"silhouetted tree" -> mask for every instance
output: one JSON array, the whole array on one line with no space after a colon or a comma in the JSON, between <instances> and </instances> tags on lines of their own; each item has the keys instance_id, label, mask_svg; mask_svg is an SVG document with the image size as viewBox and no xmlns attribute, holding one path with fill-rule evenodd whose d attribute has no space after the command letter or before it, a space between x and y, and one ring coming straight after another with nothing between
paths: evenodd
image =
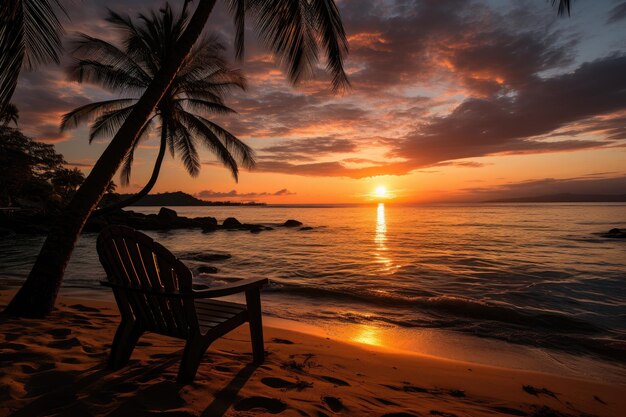
<instances>
[{"instance_id":1,"label":"silhouetted tree","mask_svg":"<svg viewBox=\"0 0 626 417\"><path fill-rule=\"evenodd\" d=\"M63 201L68 201L70 197L72 197L78 187L81 185L85 178L84 174L77 168L69 169L65 168L61 168L54 173L51 181L54 187L54 191L60 195Z\"/></svg>"},{"instance_id":2,"label":"silhouetted tree","mask_svg":"<svg viewBox=\"0 0 626 417\"><path fill-rule=\"evenodd\" d=\"M34 204L41 207L45 206L52 192L51 180L65 162L62 155L56 152L53 145L37 142L27 137L16 129L5 127L0 127L0 202L3 206L28 205Z\"/></svg>"},{"instance_id":3,"label":"silhouetted tree","mask_svg":"<svg viewBox=\"0 0 626 417\"><path fill-rule=\"evenodd\" d=\"M13 122L16 127L19 119L19 111L15 105L8 103L4 108L0 110L0 125L5 126Z\"/></svg>"},{"instance_id":4,"label":"silhouetted tree","mask_svg":"<svg viewBox=\"0 0 626 417\"><path fill-rule=\"evenodd\" d=\"M173 155L178 152L189 174L194 177L198 175L201 165L195 144L205 145L229 169L234 178L238 180L238 164L251 169L254 164L254 154L251 148L206 116L235 112L224 104L223 96L232 89L245 87L245 80L239 71L229 69L221 55L224 49L215 36L201 38L184 61L178 74L151 115L150 120L126 157L121 172L121 183L126 186L129 182L135 149L147 136L151 126L158 120L160 127L160 146L151 177L143 189L130 198L95 211L94 215L112 211L132 204L148 194L157 181L167 146ZM90 141L114 134L125 120L164 62L168 60L188 20L186 10L177 15L167 3L159 12L140 16L137 23L128 17L110 11L106 20L121 30L123 49L108 42L82 34L75 44L74 56L78 58L70 69L71 77L80 82L92 82L112 91L126 94L130 93L130 97L91 103L80 107L64 115L61 130L73 127L84 121L95 119L90 131Z\"/></svg>"}]
</instances>

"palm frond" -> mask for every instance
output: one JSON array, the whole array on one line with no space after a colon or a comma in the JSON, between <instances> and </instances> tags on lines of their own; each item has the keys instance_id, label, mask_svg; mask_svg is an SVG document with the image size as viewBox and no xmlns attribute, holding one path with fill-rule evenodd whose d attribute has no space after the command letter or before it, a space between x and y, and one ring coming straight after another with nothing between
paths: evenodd
<instances>
[{"instance_id":1,"label":"palm frond","mask_svg":"<svg viewBox=\"0 0 626 417\"><path fill-rule=\"evenodd\" d=\"M176 121L170 121L169 126L169 130L171 137L170 141L177 150L184 165L189 174L193 177L198 176L200 171L200 159L198 153L194 144L194 140L190 132L185 125Z\"/></svg>"},{"instance_id":2,"label":"palm frond","mask_svg":"<svg viewBox=\"0 0 626 417\"><path fill-rule=\"evenodd\" d=\"M136 101L135 99L114 99L105 101L90 103L75 109L63 115L59 130L63 131L69 129L75 128L80 124L104 113L123 108Z\"/></svg>"},{"instance_id":3,"label":"palm frond","mask_svg":"<svg viewBox=\"0 0 626 417\"><path fill-rule=\"evenodd\" d=\"M314 25L321 38L321 42L327 54L327 70L332 76L333 91L338 91L350 86L350 84L344 69L343 59L348 53L348 43L337 6L333 0L315 0L311 2L312 14Z\"/></svg>"},{"instance_id":4,"label":"palm frond","mask_svg":"<svg viewBox=\"0 0 626 417\"><path fill-rule=\"evenodd\" d=\"M250 0L248 4L256 19L255 26L266 46L276 54L280 62L287 67L287 71L291 81L296 84L302 79L313 74L314 68L318 61L318 48L310 16L311 12L310 7L307 1L261 0Z\"/></svg>"},{"instance_id":5,"label":"palm frond","mask_svg":"<svg viewBox=\"0 0 626 417\"><path fill-rule=\"evenodd\" d=\"M199 99L187 98L179 100L181 104L185 107L194 112L200 112L206 114L230 114L237 113L236 111L229 107L220 103Z\"/></svg>"},{"instance_id":6,"label":"palm frond","mask_svg":"<svg viewBox=\"0 0 626 417\"><path fill-rule=\"evenodd\" d=\"M142 81L146 86L150 83L151 78L139 64L128 54L116 46L106 41L83 34L78 34L77 38L71 42L73 56L77 58L86 59L117 68Z\"/></svg>"},{"instance_id":7,"label":"palm frond","mask_svg":"<svg viewBox=\"0 0 626 417\"><path fill-rule=\"evenodd\" d=\"M209 150L211 150L222 164L229 169L235 181L238 181L238 177L239 169L236 161L226 147L209 127L198 117L190 113L184 112L180 112L179 117L182 123L189 132L197 136Z\"/></svg>"},{"instance_id":8,"label":"palm frond","mask_svg":"<svg viewBox=\"0 0 626 417\"><path fill-rule=\"evenodd\" d=\"M119 68L96 61L86 59L75 61L73 65L68 68L68 74L74 81L92 83L113 91L126 92L142 92L147 86L145 82L141 79L136 77L125 68Z\"/></svg>"},{"instance_id":9,"label":"palm frond","mask_svg":"<svg viewBox=\"0 0 626 417\"><path fill-rule=\"evenodd\" d=\"M154 116L149 119L142 129L139 134L139 140L136 141L131 149L124 159L120 172L120 182L123 186L127 186L130 182L133 160L134 162L134 153L141 139L146 136L147 131L148 131L153 123Z\"/></svg>"},{"instance_id":10,"label":"palm frond","mask_svg":"<svg viewBox=\"0 0 626 417\"><path fill-rule=\"evenodd\" d=\"M246 0L229 0L228 4L230 11L233 16L233 20L235 27L235 37L234 44L235 42L236 59L242 59L245 51L245 37L244 39L245 26Z\"/></svg>"},{"instance_id":11,"label":"palm frond","mask_svg":"<svg viewBox=\"0 0 626 417\"><path fill-rule=\"evenodd\" d=\"M557 3L558 1L558 10L557 12L559 16L561 16L565 14L566 11L568 16L569 16L571 11L571 0L552 0L552 6L554 7Z\"/></svg>"},{"instance_id":12,"label":"palm frond","mask_svg":"<svg viewBox=\"0 0 626 417\"><path fill-rule=\"evenodd\" d=\"M93 123L90 130L89 142L90 144L94 140L107 137L112 137L118 130L133 110L134 106L126 107L108 111L100 115Z\"/></svg>"},{"instance_id":13,"label":"palm frond","mask_svg":"<svg viewBox=\"0 0 626 417\"><path fill-rule=\"evenodd\" d=\"M220 139L230 153L234 155L239 164L240 164L247 169L253 169L256 164L254 150L248 145L217 124L203 117L196 116Z\"/></svg>"},{"instance_id":14,"label":"palm frond","mask_svg":"<svg viewBox=\"0 0 626 417\"><path fill-rule=\"evenodd\" d=\"M28 69L33 69L36 65L53 62L59 64L62 45L61 37L64 32L58 15L65 14L65 10L59 0L4 0L0 10L0 65L0 111L8 104L16 86L20 71L23 65Z\"/></svg>"}]
</instances>

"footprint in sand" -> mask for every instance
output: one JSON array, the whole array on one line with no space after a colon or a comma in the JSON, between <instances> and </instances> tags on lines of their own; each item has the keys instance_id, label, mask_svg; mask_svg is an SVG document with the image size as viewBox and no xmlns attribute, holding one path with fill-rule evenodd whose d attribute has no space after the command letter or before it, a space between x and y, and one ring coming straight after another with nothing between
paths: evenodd
<instances>
[{"instance_id":1,"label":"footprint in sand","mask_svg":"<svg viewBox=\"0 0 626 417\"><path fill-rule=\"evenodd\" d=\"M42 362L44 363L39 363L37 367L33 367L29 365L22 365L21 367L22 371L26 374L33 374L35 373L47 371L55 368L56 367L54 363L52 362Z\"/></svg>"},{"instance_id":2,"label":"footprint in sand","mask_svg":"<svg viewBox=\"0 0 626 417\"><path fill-rule=\"evenodd\" d=\"M277 414L282 412L287 409L287 404L278 399L259 396L253 396L241 400L234 404L233 408L237 411L256 411L267 412L273 414Z\"/></svg>"},{"instance_id":3,"label":"footprint in sand","mask_svg":"<svg viewBox=\"0 0 626 417\"><path fill-rule=\"evenodd\" d=\"M321 376L320 378L324 380L337 386L349 386L351 385L347 382L340 379L329 376Z\"/></svg>"},{"instance_id":4,"label":"footprint in sand","mask_svg":"<svg viewBox=\"0 0 626 417\"><path fill-rule=\"evenodd\" d=\"M98 313L101 311L97 308L90 307L80 304L77 304L69 306L70 308L83 312L93 312Z\"/></svg>"},{"instance_id":5,"label":"footprint in sand","mask_svg":"<svg viewBox=\"0 0 626 417\"><path fill-rule=\"evenodd\" d=\"M272 340L271 338L271 342L279 344L285 344L290 345L295 343L291 341L290 340L277 338L273 338Z\"/></svg>"},{"instance_id":6,"label":"footprint in sand","mask_svg":"<svg viewBox=\"0 0 626 417\"><path fill-rule=\"evenodd\" d=\"M389 413L385 414L382 416L380 417L419 417L416 415L411 413L403 412L396 412L394 413Z\"/></svg>"},{"instance_id":7,"label":"footprint in sand","mask_svg":"<svg viewBox=\"0 0 626 417\"><path fill-rule=\"evenodd\" d=\"M64 338L71 334L71 329L65 328L58 328L56 329L52 329L46 332L47 334L51 335L55 338L59 339Z\"/></svg>"},{"instance_id":8,"label":"footprint in sand","mask_svg":"<svg viewBox=\"0 0 626 417\"><path fill-rule=\"evenodd\" d=\"M322 398L322 402L327 405L328 408L335 413L342 411L345 407L340 399L335 397L330 396L326 396Z\"/></svg>"},{"instance_id":9,"label":"footprint in sand","mask_svg":"<svg viewBox=\"0 0 626 417\"><path fill-rule=\"evenodd\" d=\"M312 387L313 384L309 382L298 380L295 382L288 381L284 379L280 378L272 377L266 377L261 379L261 383L272 388L284 390L292 390L294 389L300 391Z\"/></svg>"},{"instance_id":10,"label":"footprint in sand","mask_svg":"<svg viewBox=\"0 0 626 417\"><path fill-rule=\"evenodd\" d=\"M375 397L374 399L381 403L382 404L388 406L393 406L398 405L398 404L394 402L383 398Z\"/></svg>"},{"instance_id":11,"label":"footprint in sand","mask_svg":"<svg viewBox=\"0 0 626 417\"><path fill-rule=\"evenodd\" d=\"M232 368L225 366L220 365L216 365L215 367L214 365L214 369L220 372L230 373L232 372Z\"/></svg>"},{"instance_id":12,"label":"footprint in sand","mask_svg":"<svg viewBox=\"0 0 626 417\"><path fill-rule=\"evenodd\" d=\"M432 415L443 417L458 417L456 414L452 413L445 412L436 410L430 410L429 414Z\"/></svg>"},{"instance_id":13,"label":"footprint in sand","mask_svg":"<svg viewBox=\"0 0 626 417\"><path fill-rule=\"evenodd\" d=\"M0 345L0 349L8 349L16 351L20 351L26 349L26 345L17 343L3 343L1 344Z\"/></svg>"},{"instance_id":14,"label":"footprint in sand","mask_svg":"<svg viewBox=\"0 0 626 417\"><path fill-rule=\"evenodd\" d=\"M76 346L81 346L81 344L79 340L75 337L72 338L50 342L47 346L47 347L64 350L68 350Z\"/></svg>"},{"instance_id":15,"label":"footprint in sand","mask_svg":"<svg viewBox=\"0 0 626 417\"><path fill-rule=\"evenodd\" d=\"M516 416L526 416L529 414L521 410L507 407L503 406L499 406L497 407L493 407L492 409L497 412L500 413ZM535 414L538 415L543 415L543 414ZM549 414L545 414L547 416L549 416Z\"/></svg>"}]
</instances>

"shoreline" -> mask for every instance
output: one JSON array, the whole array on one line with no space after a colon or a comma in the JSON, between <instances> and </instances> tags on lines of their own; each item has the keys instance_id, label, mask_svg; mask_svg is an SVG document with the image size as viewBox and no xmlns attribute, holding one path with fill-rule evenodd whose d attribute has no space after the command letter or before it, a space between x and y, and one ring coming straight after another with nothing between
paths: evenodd
<instances>
[{"instance_id":1,"label":"shoreline","mask_svg":"<svg viewBox=\"0 0 626 417\"><path fill-rule=\"evenodd\" d=\"M486 338L439 328L407 328L372 326L361 324L326 322L300 321L284 318L264 311L264 325L278 329L292 331L358 347L403 355L412 355L430 357L434 359L513 370L537 372L549 375L559 375L573 378L626 385L626 365L618 364L602 359L524 344L517 344L494 338ZM117 309L112 294L108 291L82 287L62 287L59 294L59 299L70 299L82 304L87 300L105 304L115 311ZM13 293L17 288L0 289L0 303L6 303L8 295ZM235 302L244 302L240 297L232 296L223 299Z\"/></svg>"},{"instance_id":2,"label":"shoreline","mask_svg":"<svg viewBox=\"0 0 626 417\"><path fill-rule=\"evenodd\" d=\"M179 415L255 415L261 412L291 416L351 415L398 416L436 415L457 417L472 415L578 416L585 415L617 416L626 408L625 385L526 370L505 368L392 350L386 347L351 343L278 327L269 318L265 323L265 341L269 359L260 367L251 370L248 328L242 326L214 344L205 356L195 383L189 386L180 386L174 383L182 341L149 334L142 339L128 367L115 372L104 372L103 367L118 319L117 306L106 301L62 296L57 303L58 309L46 320L2 319L1 324L5 338L2 348L2 375L0 381L3 404L0 414L32 415L33 410L54 410L64 416L82 411L97 415L104 414L175 412ZM0 303L5 306L9 293L1 291ZM234 393L231 385L243 383ZM223 413L206 414L218 410Z\"/></svg>"}]
</instances>

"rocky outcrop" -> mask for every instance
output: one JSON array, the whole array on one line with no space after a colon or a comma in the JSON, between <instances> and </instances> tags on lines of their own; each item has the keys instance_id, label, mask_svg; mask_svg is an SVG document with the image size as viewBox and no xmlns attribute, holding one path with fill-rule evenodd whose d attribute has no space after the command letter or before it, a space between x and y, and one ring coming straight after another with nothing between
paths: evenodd
<instances>
[{"instance_id":1,"label":"rocky outcrop","mask_svg":"<svg viewBox=\"0 0 626 417\"><path fill-rule=\"evenodd\" d=\"M273 230L273 227L267 225L242 223L234 217L228 217L220 225L215 217L200 217L190 218L181 216L174 210L164 207L159 210L158 214L144 214L129 210L121 210L88 219L82 233L98 233L108 225L121 225L144 231L161 230L192 229L200 229L204 232L210 232L221 230L248 231L255 234L265 231ZM5 238L14 234L47 234L56 220L55 216L44 216L40 214L23 214L19 213L8 215L0 212L0 238ZM288 220L281 226L290 227L299 227L303 224L296 220Z\"/></svg>"},{"instance_id":2,"label":"rocky outcrop","mask_svg":"<svg viewBox=\"0 0 626 417\"><path fill-rule=\"evenodd\" d=\"M223 222L222 226L225 228L230 229L234 229L239 228L243 225L240 221L233 217L227 217Z\"/></svg>"},{"instance_id":3,"label":"rocky outcrop","mask_svg":"<svg viewBox=\"0 0 626 417\"><path fill-rule=\"evenodd\" d=\"M283 225L285 227L297 227L302 226L302 222L296 220L290 219L286 221L285 222Z\"/></svg>"},{"instance_id":4,"label":"rocky outcrop","mask_svg":"<svg viewBox=\"0 0 626 417\"><path fill-rule=\"evenodd\" d=\"M613 228L608 231L608 232L599 234L603 237L617 239L626 239L626 229Z\"/></svg>"}]
</instances>

